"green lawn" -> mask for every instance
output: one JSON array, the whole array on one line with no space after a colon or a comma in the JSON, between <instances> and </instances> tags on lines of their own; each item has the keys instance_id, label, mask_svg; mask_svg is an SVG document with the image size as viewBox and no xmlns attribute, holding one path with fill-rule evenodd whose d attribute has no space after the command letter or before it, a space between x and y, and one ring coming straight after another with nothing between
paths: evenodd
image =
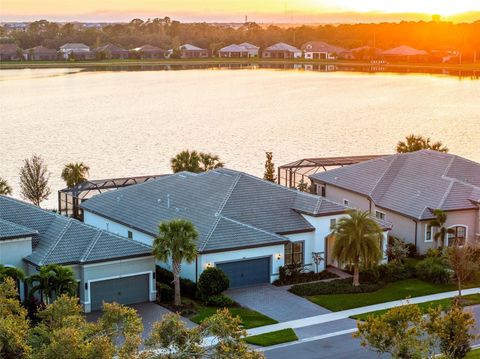
<instances>
[{"instance_id":1,"label":"green lawn","mask_svg":"<svg viewBox=\"0 0 480 359\"><path fill-rule=\"evenodd\" d=\"M228 308L231 314L235 316L239 316L242 322L243 327L247 329L268 325L279 323L273 319L266 316L258 312L245 308ZM219 308L215 307L202 307L204 306L198 308L197 314L196 314L189 319L198 324L202 323L205 319L215 314Z\"/></svg>"},{"instance_id":2,"label":"green lawn","mask_svg":"<svg viewBox=\"0 0 480 359\"><path fill-rule=\"evenodd\" d=\"M409 297L415 297L455 290L456 286L452 284L436 284L430 283L417 279L408 279L387 284L386 286L379 290L369 293L342 294L322 295L318 295L306 297L311 301L332 311L339 311L381 303L397 300L405 299Z\"/></svg>"},{"instance_id":3,"label":"green lawn","mask_svg":"<svg viewBox=\"0 0 480 359\"><path fill-rule=\"evenodd\" d=\"M283 343L290 342L298 340L298 338L292 328L285 329L268 333L252 336L245 338L245 341L250 344L261 346L265 347Z\"/></svg>"},{"instance_id":4,"label":"green lawn","mask_svg":"<svg viewBox=\"0 0 480 359\"><path fill-rule=\"evenodd\" d=\"M435 308L441 306L443 310L447 310L452 304L452 299L450 298L445 299L433 301L417 304L425 314L430 308ZM380 311L375 311L367 313L351 316L352 319L361 320L366 320L370 316L378 316L382 315L389 310L378 310ZM468 301L463 305L471 305L480 304L480 294L471 295L463 296L463 299Z\"/></svg>"},{"instance_id":5,"label":"green lawn","mask_svg":"<svg viewBox=\"0 0 480 359\"><path fill-rule=\"evenodd\" d=\"M475 349L477 350L474 350L468 353L468 356L467 354L466 359L480 359L480 349Z\"/></svg>"}]
</instances>

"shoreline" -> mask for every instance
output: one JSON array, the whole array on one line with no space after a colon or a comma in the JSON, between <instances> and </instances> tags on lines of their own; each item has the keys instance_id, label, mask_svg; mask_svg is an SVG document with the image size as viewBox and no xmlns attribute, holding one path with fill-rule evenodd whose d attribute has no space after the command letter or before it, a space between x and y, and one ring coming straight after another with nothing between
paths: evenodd
<instances>
[{"instance_id":1,"label":"shoreline","mask_svg":"<svg viewBox=\"0 0 480 359\"><path fill-rule=\"evenodd\" d=\"M331 60L329 61L297 59L278 60L264 59L230 59L211 58L209 59L167 59L145 60L94 60L76 61L72 62L68 61L24 61L0 62L0 70L11 69L28 69L51 68L80 68L103 67L144 66L178 66L201 65L205 66L232 65L244 65L248 66L263 65L292 65L296 64L307 65L333 65L343 67L365 67L382 68L386 70L404 69L431 70L470 71L480 71L480 63L456 64L428 63L399 63L373 64L368 62Z\"/></svg>"}]
</instances>

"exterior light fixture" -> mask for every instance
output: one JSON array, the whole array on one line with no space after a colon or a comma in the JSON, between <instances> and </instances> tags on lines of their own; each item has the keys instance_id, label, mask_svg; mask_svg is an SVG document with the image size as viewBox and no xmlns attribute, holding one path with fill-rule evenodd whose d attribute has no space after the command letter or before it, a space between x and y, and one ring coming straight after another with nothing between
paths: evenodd
<instances>
[{"instance_id":1,"label":"exterior light fixture","mask_svg":"<svg viewBox=\"0 0 480 359\"><path fill-rule=\"evenodd\" d=\"M276 254L276 259L279 260L283 257L282 256L281 253L277 253L279 254Z\"/></svg>"},{"instance_id":2,"label":"exterior light fixture","mask_svg":"<svg viewBox=\"0 0 480 359\"><path fill-rule=\"evenodd\" d=\"M213 267L213 263L209 262L207 263L206 263L205 267L208 268L212 268Z\"/></svg>"}]
</instances>

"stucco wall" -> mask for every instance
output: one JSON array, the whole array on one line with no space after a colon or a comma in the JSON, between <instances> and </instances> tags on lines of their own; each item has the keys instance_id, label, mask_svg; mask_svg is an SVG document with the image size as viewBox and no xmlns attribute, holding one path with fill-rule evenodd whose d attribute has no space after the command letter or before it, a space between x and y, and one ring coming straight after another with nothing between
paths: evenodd
<instances>
[{"instance_id":1,"label":"stucco wall","mask_svg":"<svg viewBox=\"0 0 480 359\"><path fill-rule=\"evenodd\" d=\"M32 253L32 240L30 236L25 238L10 239L4 240L0 240L0 264L12 266L25 270L27 269L24 263L23 258L27 256Z\"/></svg>"},{"instance_id":2,"label":"stucco wall","mask_svg":"<svg viewBox=\"0 0 480 359\"><path fill-rule=\"evenodd\" d=\"M368 198L364 196L345 190L329 184L327 184L326 187L326 193L325 191L326 198L331 200L340 204L344 204L344 199L347 199L349 202L349 207L354 208L365 210L370 210L370 202Z\"/></svg>"}]
</instances>

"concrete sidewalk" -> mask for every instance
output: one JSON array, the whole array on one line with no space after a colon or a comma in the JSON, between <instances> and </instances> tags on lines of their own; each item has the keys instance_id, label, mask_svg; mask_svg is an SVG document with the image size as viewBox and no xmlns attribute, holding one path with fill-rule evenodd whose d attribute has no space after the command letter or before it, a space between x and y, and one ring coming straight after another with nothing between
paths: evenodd
<instances>
[{"instance_id":1,"label":"concrete sidewalk","mask_svg":"<svg viewBox=\"0 0 480 359\"><path fill-rule=\"evenodd\" d=\"M452 292L447 292L412 298L404 300L400 300L382 303L343 311L336 312L295 320L280 323L251 329L247 331L249 336L267 333L289 328L296 329L339 320L349 318L350 316L362 314L380 310L388 309L407 304L415 304L438 300L449 298L452 298L458 295L458 291L450 291ZM462 295L480 294L480 288L472 288L470 289L462 290Z\"/></svg>"}]
</instances>

